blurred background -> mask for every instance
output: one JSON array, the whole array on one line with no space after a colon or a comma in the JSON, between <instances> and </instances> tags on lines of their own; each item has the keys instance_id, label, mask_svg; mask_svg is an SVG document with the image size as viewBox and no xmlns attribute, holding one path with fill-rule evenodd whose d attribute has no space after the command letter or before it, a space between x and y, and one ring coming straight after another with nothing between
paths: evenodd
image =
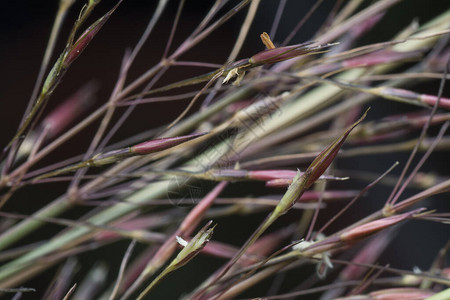
<instances>
[{"instance_id":1,"label":"blurred background","mask_svg":"<svg viewBox=\"0 0 450 300\"><path fill-rule=\"evenodd\" d=\"M33 88L59 1L28 1L5 1L0 12L0 64L1 68L0 95L0 142L4 146L14 135ZM99 87L92 110L108 99L117 79L121 61L126 49L133 47L144 30L155 8L156 1L135 1L125 0L80 57L71 67L44 110L49 111L80 88L86 81L95 80ZM414 223L403 227L380 264L395 261L394 267L411 269L415 265L425 269L443 244L433 236L448 236L448 229L433 223L419 224ZM397 5L360 41L359 45L388 40L397 32L415 20L422 24L449 7L448 0L432 0L429 5L423 5L423 0L404 0ZM118 141L140 132L169 123L183 110L189 100L179 102L147 104L136 110L111 141ZM245 15L245 9L181 59L223 64L232 48ZM163 17L130 70L129 82L158 62L163 53L176 11L178 1L172 0ZM223 263L203 257L187 268L170 277L166 283L156 290L155 299L173 299L183 290L189 290L196 284L195 279L185 277L194 269L207 273ZM19 192L20 202L10 201L6 209L27 214L31 213L65 191L66 184L51 184L34 187L32 194L27 188ZM257 16L238 59L248 57L264 49L258 34L270 30L279 1L262 0ZM184 40L207 12L214 1L204 0L200 1L187 1L176 33L172 50ZM384 172L395 160L404 161L408 158L405 153L338 160L337 168L348 170L364 169L376 173ZM287 5L277 32L273 39L276 44L284 40L300 19L306 14L316 1L300 1L290 0ZM36 167L62 160L84 152L87 148L98 122L72 140L70 145L62 147ZM336 1L327 1L323 3L293 39L291 43L300 43L312 39L314 34L323 23ZM370 192L370 201L363 201L353 207L350 216L360 216L377 208L389 194L390 189L380 187ZM66 37L84 2L76 1L65 21L52 59L53 63L63 49ZM236 238L235 244L241 243L247 234L252 232L259 219L249 218L248 224L235 224L235 220L217 220L242 229L241 236L220 231L219 226L215 238L224 239ZM211 71L203 68L179 67L164 75L159 86ZM444 176L450 175L448 153L437 151L423 169ZM120 258L129 242L125 241L117 244L117 253L99 253L85 254L80 259L90 266L101 259L113 261ZM369 119L376 119L389 108L389 114L399 113L413 108L394 103L387 105L381 100L374 103ZM98 6L86 24L92 23L114 5L117 1L104 0ZM411 88L416 92L437 94L439 82L434 80ZM54 272L55 268L48 270L47 275L33 280L25 286L47 286ZM365 181L352 180L341 184L346 188L359 189L367 185ZM443 204L444 196L433 202L435 207L448 210L449 206ZM229 1L226 8L236 5L239 1ZM170 284L171 279L178 284L175 288ZM112 279L117 270L112 268ZM83 269L77 277L83 278ZM327 221L325 213L321 222ZM253 187L245 187L250 193ZM235 189L244 187L236 184ZM233 194L233 186L228 193ZM415 240L417 244L407 244ZM445 94L449 95L447 86ZM77 213L84 213L82 209Z\"/></svg>"}]
</instances>

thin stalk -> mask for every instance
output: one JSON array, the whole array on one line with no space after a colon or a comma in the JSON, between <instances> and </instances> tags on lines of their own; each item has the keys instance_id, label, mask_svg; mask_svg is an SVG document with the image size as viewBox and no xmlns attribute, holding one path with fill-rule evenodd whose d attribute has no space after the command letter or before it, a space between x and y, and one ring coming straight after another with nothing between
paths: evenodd
<instances>
[{"instance_id":1,"label":"thin stalk","mask_svg":"<svg viewBox=\"0 0 450 300\"><path fill-rule=\"evenodd\" d=\"M54 50L57 38L59 34L60 30L68 11L76 0L60 0L58 10L53 24L48 42L46 48L35 84L25 112L22 118L20 126L22 126L28 113L29 113L33 105L33 101L37 98L39 90L42 84L46 70L48 69L49 62ZM15 151L11 151L7 159L7 163L1 172L5 173L9 169L10 165L14 160ZM2 174L3 176L6 174Z\"/></svg>"},{"instance_id":2,"label":"thin stalk","mask_svg":"<svg viewBox=\"0 0 450 300\"><path fill-rule=\"evenodd\" d=\"M399 178L386 203L386 205L393 205L398 199L406 186L406 182L397 194L397 190L399 189L402 182L411 163L414 158L417 151L425 137L429 128L430 124L431 123L439 105L441 99L445 84L445 79L447 75L449 67L449 63L450 57L445 68L443 77L442 77L438 93L437 101L436 101L430 114L429 118L423 127L417 143L410 155L404 169L403 169L401 174ZM411 175L415 174L413 171ZM412 176L408 179L411 180Z\"/></svg>"},{"instance_id":3,"label":"thin stalk","mask_svg":"<svg viewBox=\"0 0 450 300\"><path fill-rule=\"evenodd\" d=\"M121 263L118 277L114 286L113 290L110 295L108 299L110 300L114 300L115 299L120 287L121 281L122 281L126 266L136 243L136 240L132 240L132 241L128 247Z\"/></svg>"}]
</instances>

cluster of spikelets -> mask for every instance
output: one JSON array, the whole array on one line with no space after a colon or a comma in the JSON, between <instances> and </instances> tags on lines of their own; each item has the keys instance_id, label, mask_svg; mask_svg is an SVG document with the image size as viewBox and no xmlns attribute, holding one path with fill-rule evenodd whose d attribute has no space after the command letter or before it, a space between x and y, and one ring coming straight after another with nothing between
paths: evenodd
<instances>
[{"instance_id":1,"label":"cluster of spikelets","mask_svg":"<svg viewBox=\"0 0 450 300\"><path fill-rule=\"evenodd\" d=\"M450 10L423 24L413 23L388 41L351 48L359 38L383 22L383 15L400 0L381 0L362 7L360 1L339 1L311 42L289 45L289 38L280 44L266 33L261 34L261 51L248 58L238 60L238 55L257 11L264 1L241 0L229 9L225 1L211 1L211 9L194 31L171 53L172 42L185 1L181 0L162 59L135 80L126 77L143 45L149 40L169 1L160 0L140 40L124 57L116 85L109 98L93 111L87 109L96 88L90 83L65 102L51 97L72 65L119 8L122 1L80 33L99 1L88 1L81 11L56 62L50 63L58 30L64 18L57 18L30 103L16 132L4 146L1 163L1 178L0 291L6 298L11 292L15 300L37 294L47 299L151 299L161 282L178 290L180 285L169 276L208 254L224 264L205 279L195 273L188 276L197 285L177 293L183 299L234 299L243 294L269 299L291 299L311 294L314 299L450 299L450 267L444 262L450 246L446 239L427 270L407 270L377 263L401 224L418 220L449 224L449 213L434 210L432 201L423 202L449 190L450 178L420 172L421 167L437 148L447 150L450 100L443 96L449 58ZM212 67L206 62L186 62L179 59L237 14L245 14L245 20L231 52L213 71L155 88L166 71L177 66ZM150 109L153 102L189 99L182 114L156 130L146 131L118 144L109 143L119 127L127 125L127 118L133 109ZM337 158L398 152L411 153L407 162L386 162L386 173L373 175L364 189L357 191L339 188L342 180L351 181L353 176L340 171L335 165ZM376 187L396 165L401 165L402 173L392 181L391 192L379 209L349 225L335 225L356 201L365 201L367 191ZM67 191L30 216L7 209L9 202L21 202L18 191L56 182L66 185ZM88 149L82 155L44 167L36 165L64 144L70 144L75 134L99 120ZM242 245L215 239L214 232L229 215L239 216L238 226L255 226L246 216L267 214ZM120 261L107 261L113 272L107 272L103 264L88 266L76 262L79 255L113 250L116 241L128 241L129 245ZM391 101L402 102L405 107L416 107L414 113L388 114L382 119L370 118L370 102L376 99L389 105ZM50 224L67 227L46 241L28 242L26 238ZM426 80L440 82L440 89L433 95L414 92L415 84ZM53 270L54 278L48 287L27 285L46 270ZM305 276L308 271L307 280L297 281L289 288L276 288L289 273ZM80 219L64 218L79 207L92 208ZM291 38L320 6L319 1L292 31ZM58 15L63 17L75 1L61 0ZM334 216L319 226L321 213L332 207ZM44 108L49 100L62 102L55 110L49 112ZM421 191L404 198L403 193L411 184ZM263 192L251 190L256 180L265 184ZM249 185L249 191L233 190L236 183ZM261 282L269 283L272 292L256 287ZM287 1L280 1L277 16L281 16ZM230 190L239 193L239 197L220 196ZM411 142L400 138L406 134L417 136ZM307 135L321 125L329 129ZM430 126L438 128L436 136L428 134ZM180 87L191 88L191 92L179 93ZM78 268L83 276L81 280L75 280ZM341 149L346 142L354 147ZM128 106L126 113L117 108ZM120 118L112 123L116 113Z\"/></svg>"}]
</instances>

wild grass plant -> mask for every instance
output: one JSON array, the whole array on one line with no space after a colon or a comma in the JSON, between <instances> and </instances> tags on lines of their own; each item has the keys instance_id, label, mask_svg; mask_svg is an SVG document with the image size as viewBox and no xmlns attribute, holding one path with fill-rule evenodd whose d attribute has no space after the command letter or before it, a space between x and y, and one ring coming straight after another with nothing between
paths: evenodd
<instances>
[{"instance_id":1,"label":"wild grass plant","mask_svg":"<svg viewBox=\"0 0 450 300\"><path fill-rule=\"evenodd\" d=\"M85 54L95 47L96 40L119 12L127 9L127 0L98 5L100 1L87 1L70 20L79 3L73 0L61 0L29 102L15 127L3 125L9 136L2 151L0 187L0 293L6 299L361 299L450 299L449 230L448 195L450 180L443 164L449 144L446 134L450 119L450 99L445 97L449 64L450 10L442 10L426 20L410 19L402 29L390 32L384 18L407 0L355 1L335 1L310 41L295 42L295 37L327 1L319 1L304 11L284 37L279 32L292 1L280 0L265 26L253 22L269 0L204 1L209 11L188 30L181 26L188 1L157 0L145 27L134 47L123 47L122 61L109 62L117 67L116 81L106 97L92 104L102 78L92 81L88 70L81 72L84 83L66 100L57 92L67 86L66 79ZM219 63L207 59L220 29L231 22L240 26L231 44L225 38ZM156 126L131 127L136 114L159 114ZM151 65L139 59L148 45L158 44L161 49L151 52ZM257 51L243 57L255 31L259 32ZM379 28L389 31L381 42L370 33ZM420 230L429 224L441 232L433 235ZM41 206L30 212L27 208L34 197ZM77 149L81 135L83 151L71 155L70 147ZM170 24L161 43L161 23ZM429 160L440 156L441 166L434 167ZM426 84L434 88L428 93L420 89ZM117 139L122 130L127 133L126 139ZM401 256L409 257L407 267L402 262ZM63 24L73 24L66 33ZM345 169L354 161L357 168Z\"/></svg>"}]
</instances>

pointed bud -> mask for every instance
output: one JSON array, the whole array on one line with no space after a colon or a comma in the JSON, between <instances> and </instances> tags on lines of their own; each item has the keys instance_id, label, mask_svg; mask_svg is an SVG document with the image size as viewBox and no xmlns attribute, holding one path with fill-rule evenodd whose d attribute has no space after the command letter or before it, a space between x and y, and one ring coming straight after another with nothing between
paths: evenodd
<instances>
[{"instance_id":1,"label":"pointed bud","mask_svg":"<svg viewBox=\"0 0 450 300\"><path fill-rule=\"evenodd\" d=\"M90 159L88 166L100 166L107 165L112 163L117 162L126 158L134 156L150 154L171 148L193 139L206 134L205 132L200 134L194 134L190 135L171 138L164 138L156 139L144 142L133 146L110 151L105 153L101 153L96 155Z\"/></svg>"},{"instance_id":2,"label":"pointed bud","mask_svg":"<svg viewBox=\"0 0 450 300\"><path fill-rule=\"evenodd\" d=\"M41 126L48 129L47 138L51 138L57 135L61 132L72 122L89 107L92 103L93 94L97 88L97 84L91 83L84 86L78 91L68 99L58 106L44 119Z\"/></svg>"},{"instance_id":3,"label":"pointed bud","mask_svg":"<svg viewBox=\"0 0 450 300\"><path fill-rule=\"evenodd\" d=\"M373 234L377 232L390 227L400 222L410 218L414 215L424 210L425 209L421 208L409 212L373 221L356 227L343 232L340 236L341 241L355 241L363 238Z\"/></svg>"},{"instance_id":4,"label":"pointed bud","mask_svg":"<svg viewBox=\"0 0 450 300\"><path fill-rule=\"evenodd\" d=\"M368 110L366 110L362 117L357 121L349 128L337 139L319 154L309 166L305 173L309 174L308 179L306 186L307 188L311 186L326 170L334 159L338 153L343 144L347 137L350 133L357 125L363 121L367 114Z\"/></svg>"},{"instance_id":5,"label":"pointed bud","mask_svg":"<svg viewBox=\"0 0 450 300\"><path fill-rule=\"evenodd\" d=\"M168 149L176 146L196 138L204 135L207 133L202 133L198 134L193 134L189 135L170 138L163 138L147 141L130 147L130 152L137 155L143 155L152 153Z\"/></svg>"},{"instance_id":6,"label":"pointed bud","mask_svg":"<svg viewBox=\"0 0 450 300\"><path fill-rule=\"evenodd\" d=\"M107 21L114 11L115 11L122 1L119 1L112 9L88 28L85 31L71 47L65 56L63 60L63 68L67 68L75 59L79 57L79 56L102 27Z\"/></svg>"},{"instance_id":7,"label":"pointed bud","mask_svg":"<svg viewBox=\"0 0 450 300\"><path fill-rule=\"evenodd\" d=\"M260 52L256 54L249 59L249 63L254 66L266 64L271 64L294 58L301 55L323 53L324 49L329 47L335 45L335 43L331 44L331 43L323 45L312 46L315 42L306 42L306 43L270 49Z\"/></svg>"},{"instance_id":8,"label":"pointed bud","mask_svg":"<svg viewBox=\"0 0 450 300\"><path fill-rule=\"evenodd\" d=\"M270 216L268 223L272 222L281 215L286 213L309 187L322 175L332 162L347 137L354 127L356 127L365 117L368 111L366 111L363 116L348 129L337 139L318 155L303 174L299 171L298 171L296 176L292 179L292 183Z\"/></svg>"},{"instance_id":9,"label":"pointed bud","mask_svg":"<svg viewBox=\"0 0 450 300\"><path fill-rule=\"evenodd\" d=\"M200 134L196 134L172 138L164 138L152 140L138 144L134 146L114 150L104 153L100 153L87 160L46 173L35 178L34 180L39 180L63 174L87 167L100 167L117 162L129 157L149 154L167 149L181 144L190 140L206 134L205 132Z\"/></svg>"},{"instance_id":10,"label":"pointed bud","mask_svg":"<svg viewBox=\"0 0 450 300\"><path fill-rule=\"evenodd\" d=\"M407 90L395 88L382 87L378 88L371 89L369 90L373 90L374 94L390 99L402 102L406 102L409 103L417 101L418 103L427 104L424 106L434 106L437 101L438 97L433 95L421 94L417 93ZM450 109L450 99L448 98L441 97L439 103L439 107L443 108Z\"/></svg>"},{"instance_id":11,"label":"pointed bud","mask_svg":"<svg viewBox=\"0 0 450 300\"><path fill-rule=\"evenodd\" d=\"M434 106L438 99L438 97L434 95L422 94L419 97L421 101L422 102L427 104L431 106ZM443 108L450 109L450 99L448 98L441 97L439 100L439 107Z\"/></svg>"}]
</instances>

